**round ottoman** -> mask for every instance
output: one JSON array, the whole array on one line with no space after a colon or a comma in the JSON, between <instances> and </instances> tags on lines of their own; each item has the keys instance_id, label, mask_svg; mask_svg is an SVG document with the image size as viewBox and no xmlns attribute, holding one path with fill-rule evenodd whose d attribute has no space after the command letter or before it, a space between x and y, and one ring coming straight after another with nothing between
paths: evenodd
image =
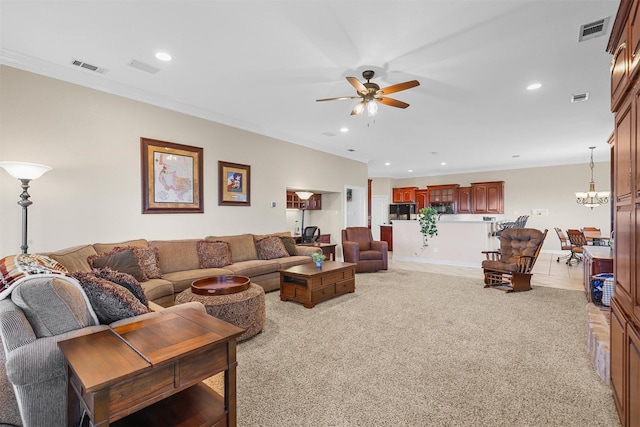
<instances>
[{"instance_id":1,"label":"round ottoman","mask_svg":"<svg viewBox=\"0 0 640 427\"><path fill-rule=\"evenodd\" d=\"M239 342L249 338L261 332L263 328L266 315L264 290L261 286L251 283L248 290L226 295L202 295L194 294L190 288L188 288L176 296L175 303L178 304L194 301L198 301L205 305L207 313L212 316L244 329L246 331L236 340Z\"/></svg>"}]
</instances>

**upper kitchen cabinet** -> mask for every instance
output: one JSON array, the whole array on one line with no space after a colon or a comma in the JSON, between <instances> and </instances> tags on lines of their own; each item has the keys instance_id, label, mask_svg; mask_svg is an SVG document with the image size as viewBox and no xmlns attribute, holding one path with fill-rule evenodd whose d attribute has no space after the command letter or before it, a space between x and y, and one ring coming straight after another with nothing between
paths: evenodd
<instances>
[{"instance_id":1,"label":"upper kitchen cabinet","mask_svg":"<svg viewBox=\"0 0 640 427\"><path fill-rule=\"evenodd\" d=\"M492 182L471 183L471 193L472 209L474 214L504 214L504 181L496 181Z\"/></svg>"},{"instance_id":2,"label":"upper kitchen cabinet","mask_svg":"<svg viewBox=\"0 0 640 427\"><path fill-rule=\"evenodd\" d=\"M415 194L416 194L417 211L418 211L423 208L429 206L428 194L428 190L424 189L420 190L416 190Z\"/></svg>"},{"instance_id":3,"label":"upper kitchen cabinet","mask_svg":"<svg viewBox=\"0 0 640 427\"><path fill-rule=\"evenodd\" d=\"M472 196L472 187L459 187L457 193L457 197L458 201L457 206L457 213L473 213Z\"/></svg>"},{"instance_id":4,"label":"upper kitchen cabinet","mask_svg":"<svg viewBox=\"0 0 640 427\"><path fill-rule=\"evenodd\" d=\"M459 185L455 184L453 185L442 185L428 186L428 196L430 204L455 203L456 199L457 191Z\"/></svg>"},{"instance_id":5,"label":"upper kitchen cabinet","mask_svg":"<svg viewBox=\"0 0 640 427\"><path fill-rule=\"evenodd\" d=\"M393 203L416 203L416 191L419 187L399 187L397 188L393 188Z\"/></svg>"}]
</instances>

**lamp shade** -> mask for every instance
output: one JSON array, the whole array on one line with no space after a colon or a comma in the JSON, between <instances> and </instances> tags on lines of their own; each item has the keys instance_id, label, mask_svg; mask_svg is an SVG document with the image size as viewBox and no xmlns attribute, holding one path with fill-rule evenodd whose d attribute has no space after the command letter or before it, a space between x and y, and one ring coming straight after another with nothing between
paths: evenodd
<instances>
[{"instance_id":1,"label":"lamp shade","mask_svg":"<svg viewBox=\"0 0 640 427\"><path fill-rule=\"evenodd\" d=\"M307 200L315 193L304 191L298 191L296 192L295 192L299 199L303 200Z\"/></svg>"},{"instance_id":2,"label":"lamp shade","mask_svg":"<svg viewBox=\"0 0 640 427\"><path fill-rule=\"evenodd\" d=\"M4 169L13 177L19 179L24 179L33 180L38 178L48 171L52 169L52 167L44 165L32 163L7 161L0 161L0 166Z\"/></svg>"}]
</instances>

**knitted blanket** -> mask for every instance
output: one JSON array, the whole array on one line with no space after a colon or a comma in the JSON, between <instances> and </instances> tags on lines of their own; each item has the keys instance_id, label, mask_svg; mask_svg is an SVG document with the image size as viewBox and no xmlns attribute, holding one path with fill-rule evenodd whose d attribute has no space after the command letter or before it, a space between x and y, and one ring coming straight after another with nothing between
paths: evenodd
<instances>
[{"instance_id":1,"label":"knitted blanket","mask_svg":"<svg viewBox=\"0 0 640 427\"><path fill-rule=\"evenodd\" d=\"M20 254L18 255L13 255L0 259L0 300L6 298L17 285L26 278L32 275L39 274L47 274L45 275L58 274L63 275L68 273L67 269L62 265L56 261L46 256L35 254Z\"/></svg>"}]
</instances>

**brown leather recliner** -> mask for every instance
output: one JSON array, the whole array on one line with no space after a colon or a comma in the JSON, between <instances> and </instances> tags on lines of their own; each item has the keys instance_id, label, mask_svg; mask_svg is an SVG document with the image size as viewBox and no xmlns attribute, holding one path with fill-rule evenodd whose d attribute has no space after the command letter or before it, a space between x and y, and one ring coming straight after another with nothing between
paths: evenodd
<instances>
[{"instance_id":1,"label":"brown leather recliner","mask_svg":"<svg viewBox=\"0 0 640 427\"><path fill-rule=\"evenodd\" d=\"M370 229L366 227L348 227L342 230L342 240L343 258L345 262L356 263L356 273L367 272L372 272L380 270L387 270L388 266L388 243L385 241L374 241Z\"/></svg>"}]
</instances>

